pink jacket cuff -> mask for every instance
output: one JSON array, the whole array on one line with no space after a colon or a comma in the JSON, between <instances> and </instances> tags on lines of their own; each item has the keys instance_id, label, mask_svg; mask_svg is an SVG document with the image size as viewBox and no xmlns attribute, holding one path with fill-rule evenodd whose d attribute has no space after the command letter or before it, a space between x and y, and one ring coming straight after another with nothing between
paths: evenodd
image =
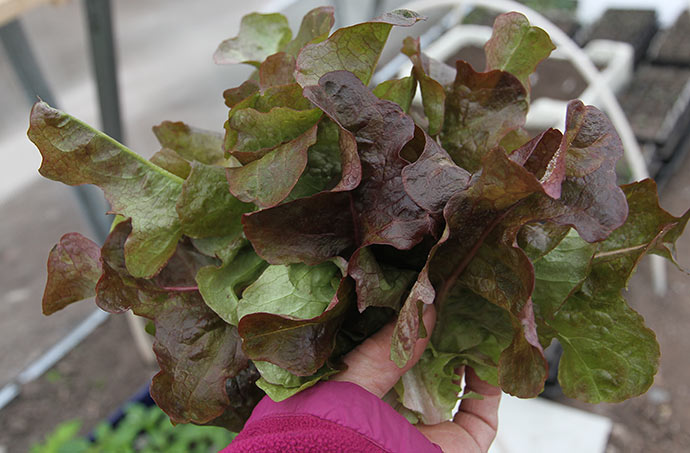
<instances>
[{"instance_id":1,"label":"pink jacket cuff","mask_svg":"<svg viewBox=\"0 0 690 453\"><path fill-rule=\"evenodd\" d=\"M277 403L266 397L257 405L242 431L229 446L220 453L287 452L317 452L408 453L438 453L442 450L427 439L411 424L387 404L360 386L351 383L327 381L305 390L286 400Z\"/></svg>"}]
</instances>

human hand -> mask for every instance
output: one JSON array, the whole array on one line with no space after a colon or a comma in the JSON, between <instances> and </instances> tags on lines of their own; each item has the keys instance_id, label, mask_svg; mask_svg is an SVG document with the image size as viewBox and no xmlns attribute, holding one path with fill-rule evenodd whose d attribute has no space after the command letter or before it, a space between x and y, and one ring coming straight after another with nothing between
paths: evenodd
<instances>
[{"instance_id":1,"label":"human hand","mask_svg":"<svg viewBox=\"0 0 690 453\"><path fill-rule=\"evenodd\" d=\"M432 442L440 446L445 453L464 452L486 452L496 435L498 419L497 413L501 394L500 389L480 380L471 368L466 369L466 392L474 392L483 396L483 400L473 399L462 400L458 411L452 420L433 425L416 424L420 432ZM380 398L390 391L402 375L411 368L419 360L427 345L436 320L436 310L430 305L425 310L423 318L428 335L423 339L417 340L412 358L405 367L399 368L390 359L390 346L394 325L390 323L345 356L344 360L348 367L345 371L333 376L330 380L350 382L359 385ZM463 370L457 370L460 376Z\"/></svg>"}]
</instances>

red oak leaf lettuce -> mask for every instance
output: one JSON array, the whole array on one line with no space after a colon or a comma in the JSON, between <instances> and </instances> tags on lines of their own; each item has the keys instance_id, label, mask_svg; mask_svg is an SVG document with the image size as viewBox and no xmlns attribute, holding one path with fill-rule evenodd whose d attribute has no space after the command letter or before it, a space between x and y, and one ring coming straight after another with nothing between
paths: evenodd
<instances>
[{"instance_id":1,"label":"red oak leaf lettuce","mask_svg":"<svg viewBox=\"0 0 690 453\"><path fill-rule=\"evenodd\" d=\"M548 36L517 12L499 16L485 51L488 63L484 73L459 60L454 69L423 54L419 41L408 37L401 48L413 64L412 75L368 86L392 26L411 26L422 18L404 9L329 34L334 21L332 7L309 11L294 39L286 18L278 14L251 14L242 20L239 36L222 42L214 57L221 63L248 63L256 69L248 81L222 93L229 111L223 134L169 121L153 128L162 149L148 161L81 122L40 102L32 110L29 136L43 154L42 175L71 185L94 184L102 188L118 217L102 248L78 234L66 234L50 253L43 305L46 315L94 294L97 306L112 313L129 310L154 322L154 347L161 370L152 383L152 395L175 423L215 424L239 431L264 391L275 400L284 399L342 370L344 355L389 322L394 323L390 357L401 368L408 362L417 339L427 335L420 321L425 305L434 304L438 314L428 350L386 398L402 412L427 424L448 420L457 399L457 366L470 365L481 378L519 397L534 397L541 391L548 372L543 350L556 338L565 350L559 366L559 381L566 394L588 402L621 401L648 390L658 366L659 348L653 333L623 299L622 290L644 254L655 253L675 262L674 245L690 218L690 211L677 218L659 207L654 183L649 180L618 187L615 167L624 150L612 125L603 112L574 100L568 105L564 133L552 129L530 136L523 127L529 102L529 75L554 48ZM419 84L421 105L414 98Z\"/></svg>"}]
</instances>

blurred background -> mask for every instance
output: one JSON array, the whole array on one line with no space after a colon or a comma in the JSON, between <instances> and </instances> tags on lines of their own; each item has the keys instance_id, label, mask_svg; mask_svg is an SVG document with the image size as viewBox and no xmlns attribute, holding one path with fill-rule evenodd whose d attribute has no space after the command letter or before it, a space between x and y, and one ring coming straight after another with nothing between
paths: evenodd
<instances>
[{"instance_id":1,"label":"blurred background","mask_svg":"<svg viewBox=\"0 0 690 453\"><path fill-rule=\"evenodd\" d=\"M126 316L106 316L87 300L46 318L41 313L40 302L45 281L45 263L49 250L65 232L77 231L97 240L107 222L99 194L76 190L39 177L40 154L26 137L30 107L37 96L80 119L101 128L147 158L159 149L150 128L166 119L220 131L228 113L221 95L224 89L239 85L251 73L251 67L214 65L211 57L219 42L237 34L241 17L252 11L285 13L295 31L303 15L315 6L330 4L336 7L336 27L361 21L407 3L402 1L349 0L333 1L258 0L250 3L231 0L112 0L0 0L0 319L0 453L25 452L64 421L79 419L75 432L85 436L143 387L157 368L139 352ZM522 2L543 14L585 51L595 64L619 102L638 143L645 169L659 181L663 208L678 216L690 206L690 86L690 3L686 0L530 0ZM653 388L644 396L619 404L587 405L566 399L552 386L547 395L559 404L596 415L583 425L578 437L596 436L598 444L587 451L571 442L572 451L615 452L690 452L690 333L690 279L672 266L666 266L663 280L645 261L632 281L626 298L658 335L663 357ZM603 98L588 91L587 83L563 53L542 64L534 79L533 106L528 123L534 130L556 125L562 128L565 100L584 96L592 104ZM439 58L463 58L483 70L482 50L472 39L451 36L447 9L429 9L427 22L392 34L380 66L386 77L394 76L406 59L396 59L402 37L409 34L423 37L423 46ZM544 434L567 439L545 421L548 406L526 422L538 426L536 437L517 442L504 417L495 452L570 451L539 446ZM490 26L496 13L467 6L463 11L463 22ZM690 269L690 233L678 242L679 263ZM621 180L633 178L637 170L621 165ZM515 406L524 423L527 413ZM568 427L577 437L579 424Z\"/></svg>"}]
</instances>

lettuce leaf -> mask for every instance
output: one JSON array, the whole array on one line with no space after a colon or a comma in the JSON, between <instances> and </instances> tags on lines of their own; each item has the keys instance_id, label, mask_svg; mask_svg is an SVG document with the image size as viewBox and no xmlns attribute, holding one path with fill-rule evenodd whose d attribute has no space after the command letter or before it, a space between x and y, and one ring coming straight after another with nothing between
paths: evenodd
<instances>
[{"instance_id":1,"label":"lettuce leaf","mask_svg":"<svg viewBox=\"0 0 690 453\"><path fill-rule=\"evenodd\" d=\"M391 27L412 25L422 18L404 9L329 34L334 21L332 7L310 10L294 38L283 15L252 14L242 19L240 35L221 44L215 56L220 63L244 62L257 68L249 80L222 93L228 112L224 135L175 122L164 122L153 128L162 148L149 162L79 121L40 102L33 108L29 136L43 154L42 175L71 185L94 184L102 188L118 218L102 248L79 234L66 234L50 253L43 308L46 315L94 294L97 306L114 313L129 310L154 322L154 347L161 370L151 386L155 399L175 423L213 424L239 430L263 394L280 401L344 369L342 357L388 322L394 322L390 358L402 368L409 360L416 340L427 335L421 320L425 305L434 304L439 315L426 352L386 397L408 418L431 424L448 419L457 399L458 366L470 366L483 379L519 397L535 397L542 389L548 372L543 350L556 338L564 347L558 378L566 394L588 402L621 401L647 391L658 368L659 346L641 316L627 305L621 292L643 256L652 252L675 262L674 246L690 218L690 211L677 218L660 208L652 180L617 187L615 168L624 151L614 128L603 113L578 101L569 102L564 132L550 129L530 137L523 127L529 103L529 75L554 48L548 36L517 12L500 15L486 48L487 67L484 73L459 60L452 67L425 56L418 40L406 38L401 50L413 63L412 75L368 87ZM421 105L413 98L419 84Z\"/></svg>"},{"instance_id":2,"label":"lettuce leaf","mask_svg":"<svg viewBox=\"0 0 690 453\"><path fill-rule=\"evenodd\" d=\"M49 106L43 102L37 102L32 109L28 135L42 153L43 161L39 171L44 177L62 182L69 185L94 184L101 188L111 205L112 212L132 219L132 232L125 245L128 271L136 277L152 277L162 268L173 253L182 234L181 224L175 210L175 203L182 190L182 179L145 160L117 142L70 116Z\"/></svg>"}]
</instances>

